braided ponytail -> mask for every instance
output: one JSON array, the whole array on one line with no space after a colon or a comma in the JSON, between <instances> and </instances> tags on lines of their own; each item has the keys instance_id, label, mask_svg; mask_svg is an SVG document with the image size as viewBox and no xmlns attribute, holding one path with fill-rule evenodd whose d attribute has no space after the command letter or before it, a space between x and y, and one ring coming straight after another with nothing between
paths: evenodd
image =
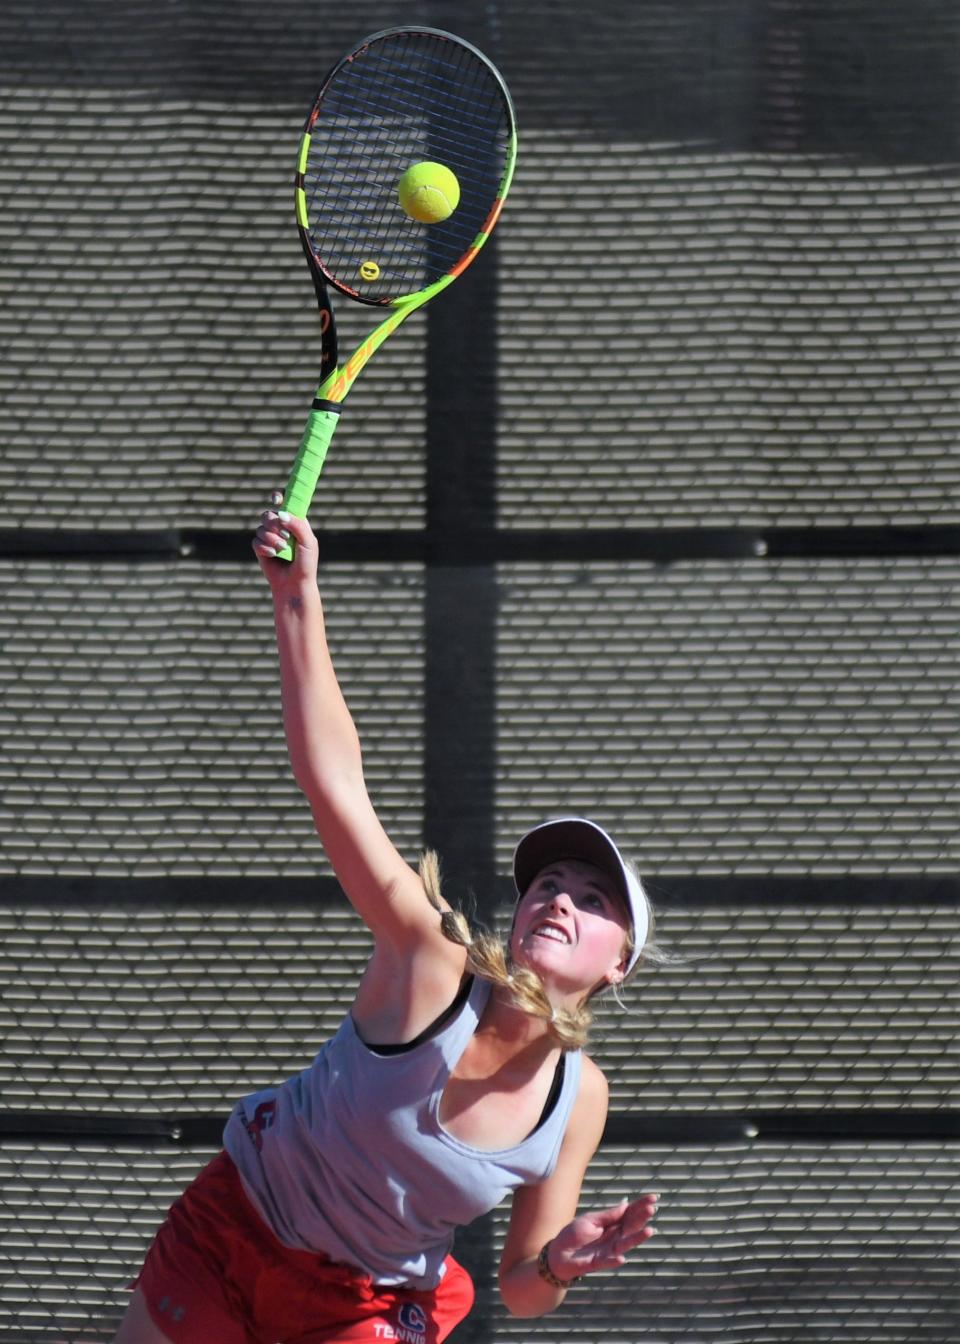
<instances>
[{"instance_id":1,"label":"braided ponytail","mask_svg":"<svg viewBox=\"0 0 960 1344\"><path fill-rule=\"evenodd\" d=\"M440 914L441 930L447 939L465 948L467 956L467 969L476 976L504 989L517 1008L548 1023L550 1032L564 1050L581 1049L586 1043L592 1014L584 1004L573 1010L553 1008L539 975L525 967L510 967L504 943L494 935L473 931L462 912L449 909L442 900L439 861L436 851L426 851L421 857L419 871L429 903Z\"/></svg>"}]
</instances>

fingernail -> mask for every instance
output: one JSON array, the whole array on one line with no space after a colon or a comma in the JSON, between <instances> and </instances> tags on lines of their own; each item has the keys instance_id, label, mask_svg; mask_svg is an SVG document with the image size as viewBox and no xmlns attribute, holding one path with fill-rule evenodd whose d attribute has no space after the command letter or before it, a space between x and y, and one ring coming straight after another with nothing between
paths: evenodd
<instances>
[{"instance_id":1,"label":"fingernail","mask_svg":"<svg viewBox=\"0 0 960 1344\"><path fill-rule=\"evenodd\" d=\"M279 511L277 515L282 522L287 523L291 520L292 516L289 512L283 511Z\"/></svg>"},{"instance_id":2,"label":"fingernail","mask_svg":"<svg viewBox=\"0 0 960 1344\"><path fill-rule=\"evenodd\" d=\"M289 531L283 528L279 529L280 534L284 539L289 540L291 535Z\"/></svg>"}]
</instances>

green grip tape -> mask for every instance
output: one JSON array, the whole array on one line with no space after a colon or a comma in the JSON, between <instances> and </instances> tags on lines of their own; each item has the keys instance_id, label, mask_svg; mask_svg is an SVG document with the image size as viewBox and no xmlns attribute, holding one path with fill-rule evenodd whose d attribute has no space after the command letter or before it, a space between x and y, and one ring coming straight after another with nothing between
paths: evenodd
<instances>
[{"instance_id":1,"label":"green grip tape","mask_svg":"<svg viewBox=\"0 0 960 1344\"><path fill-rule=\"evenodd\" d=\"M301 518L306 518L325 458L339 419L339 410L324 409L310 411L298 452L292 467L284 493L283 510ZM294 544L292 539L285 548L277 553L277 559L291 561L294 555Z\"/></svg>"}]
</instances>

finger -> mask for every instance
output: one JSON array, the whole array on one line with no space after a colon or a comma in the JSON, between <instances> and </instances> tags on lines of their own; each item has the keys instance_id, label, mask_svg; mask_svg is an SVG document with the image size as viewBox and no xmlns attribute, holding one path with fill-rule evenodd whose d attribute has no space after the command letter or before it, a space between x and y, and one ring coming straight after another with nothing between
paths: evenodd
<instances>
[{"instance_id":1,"label":"finger","mask_svg":"<svg viewBox=\"0 0 960 1344\"><path fill-rule=\"evenodd\" d=\"M598 1258L590 1267L588 1272L592 1273L599 1272L605 1272L619 1268L626 1263L626 1258L622 1255L616 1255L611 1253L602 1258Z\"/></svg>"},{"instance_id":2,"label":"finger","mask_svg":"<svg viewBox=\"0 0 960 1344\"><path fill-rule=\"evenodd\" d=\"M631 1238L619 1239L614 1245L599 1248L591 1258L590 1265L580 1271L591 1273L619 1268L626 1262L627 1254L632 1250L650 1241L656 1234L655 1228L647 1227Z\"/></svg>"},{"instance_id":3,"label":"finger","mask_svg":"<svg viewBox=\"0 0 960 1344\"><path fill-rule=\"evenodd\" d=\"M643 1206L650 1205L656 1206L659 1199L658 1193L649 1192L642 1195L635 1200L631 1201L627 1206L629 1210L637 1209Z\"/></svg>"},{"instance_id":4,"label":"finger","mask_svg":"<svg viewBox=\"0 0 960 1344\"><path fill-rule=\"evenodd\" d=\"M260 524L252 543L256 556L262 560L272 559L281 551L286 550L292 539L307 557L311 552L316 557L318 550L317 540L308 521L286 511L270 508L262 512ZM273 494L274 499L281 495L278 491Z\"/></svg>"},{"instance_id":5,"label":"finger","mask_svg":"<svg viewBox=\"0 0 960 1344\"><path fill-rule=\"evenodd\" d=\"M617 1239L612 1250L613 1254L622 1257L630 1250L652 1239L657 1233L657 1229L650 1224L630 1234Z\"/></svg>"},{"instance_id":6,"label":"finger","mask_svg":"<svg viewBox=\"0 0 960 1344\"><path fill-rule=\"evenodd\" d=\"M652 1212L641 1217L635 1216L623 1220L613 1229L608 1234L608 1239L612 1241L622 1238L632 1236L649 1224L653 1216Z\"/></svg>"},{"instance_id":7,"label":"finger","mask_svg":"<svg viewBox=\"0 0 960 1344\"><path fill-rule=\"evenodd\" d=\"M285 547L287 543L281 541L278 545L267 541L254 540L253 548L258 560L265 561L269 561L275 559Z\"/></svg>"},{"instance_id":8,"label":"finger","mask_svg":"<svg viewBox=\"0 0 960 1344\"><path fill-rule=\"evenodd\" d=\"M299 547L317 549L317 539L307 519L299 517L283 510L279 510L277 516L280 526L290 532Z\"/></svg>"},{"instance_id":9,"label":"finger","mask_svg":"<svg viewBox=\"0 0 960 1344\"><path fill-rule=\"evenodd\" d=\"M284 550L288 543L288 539L277 533L268 532L253 539L254 550L266 558L272 558L280 551Z\"/></svg>"},{"instance_id":10,"label":"finger","mask_svg":"<svg viewBox=\"0 0 960 1344\"><path fill-rule=\"evenodd\" d=\"M283 502L284 494L282 490L276 489L271 492L270 499L270 505L277 509Z\"/></svg>"},{"instance_id":11,"label":"finger","mask_svg":"<svg viewBox=\"0 0 960 1344\"><path fill-rule=\"evenodd\" d=\"M601 1230L598 1217L595 1224L597 1234L583 1248L596 1257L612 1254L622 1254L646 1238L646 1231L656 1211L655 1201L651 1198L646 1198L621 1210L621 1215Z\"/></svg>"},{"instance_id":12,"label":"finger","mask_svg":"<svg viewBox=\"0 0 960 1344\"><path fill-rule=\"evenodd\" d=\"M614 1270L620 1268L627 1263L627 1256L626 1252L636 1248L632 1245L619 1252L611 1252L600 1262L596 1266L596 1270ZM649 1237L643 1240L649 1240Z\"/></svg>"},{"instance_id":13,"label":"finger","mask_svg":"<svg viewBox=\"0 0 960 1344\"><path fill-rule=\"evenodd\" d=\"M635 1227L628 1230L620 1229L610 1232L584 1248L585 1253L597 1258L622 1255L628 1251L635 1245L647 1238L648 1230L652 1230L650 1223Z\"/></svg>"},{"instance_id":14,"label":"finger","mask_svg":"<svg viewBox=\"0 0 960 1344\"><path fill-rule=\"evenodd\" d=\"M268 545L277 545L278 538L284 545L291 535L290 531L285 525L278 514L272 511L265 511L261 516L260 524L255 535L255 541L263 542Z\"/></svg>"},{"instance_id":15,"label":"finger","mask_svg":"<svg viewBox=\"0 0 960 1344\"><path fill-rule=\"evenodd\" d=\"M639 1226L650 1219L656 1212L658 1207L658 1196L654 1194L646 1194L628 1205L624 1211L621 1222L625 1230L635 1226Z\"/></svg>"},{"instance_id":16,"label":"finger","mask_svg":"<svg viewBox=\"0 0 960 1344\"><path fill-rule=\"evenodd\" d=\"M623 1200L619 1205L602 1210L593 1211L588 1215L595 1227L600 1230L604 1231L618 1224L623 1218L628 1208L627 1200Z\"/></svg>"}]
</instances>

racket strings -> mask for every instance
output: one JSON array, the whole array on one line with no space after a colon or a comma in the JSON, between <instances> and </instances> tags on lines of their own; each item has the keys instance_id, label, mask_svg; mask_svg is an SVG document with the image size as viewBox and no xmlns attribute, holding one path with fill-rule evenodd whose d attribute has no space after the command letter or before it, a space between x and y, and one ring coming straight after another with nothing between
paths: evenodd
<instances>
[{"instance_id":1,"label":"racket strings","mask_svg":"<svg viewBox=\"0 0 960 1344\"><path fill-rule=\"evenodd\" d=\"M465 80L463 65L452 66L448 79L439 78L436 59L417 68L408 61L398 67L395 61L385 61L377 78L365 70L360 78L338 90L343 100L343 111L349 119L357 118L371 130L390 133L406 120L411 134L416 135L420 127L429 126L432 138L462 153L495 140L504 123L503 104L489 73L475 62L470 81ZM469 164L469 157L462 157L461 166L465 171Z\"/></svg>"},{"instance_id":2,"label":"racket strings","mask_svg":"<svg viewBox=\"0 0 960 1344\"><path fill-rule=\"evenodd\" d=\"M433 115L448 123L455 121L465 130L472 130L478 137L486 135L498 126L502 115L502 106L498 100L484 99L485 86L489 86L489 78L483 78L483 72L475 70L470 85L461 77L443 82L437 80L435 68L429 97L424 96L423 74L415 76L405 67L402 71L385 72L384 77L390 84L388 113L414 116ZM378 100L369 99L373 111L377 112Z\"/></svg>"},{"instance_id":3,"label":"racket strings","mask_svg":"<svg viewBox=\"0 0 960 1344\"><path fill-rule=\"evenodd\" d=\"M336 283L375 302L419 290L453 268L474 241L500 194L512 146L513 130L508 98L495 72L471 50L446 39L394 37L374 43L334 73L316 107L304 181L311 243L325 270ZM397 185L405 169L422 160L439 161L456 173L460 186L460 203L447 221L424 225L409 218L398 204ZM362 285L357 276L363 263L375 263L376 281Z\"/></svg>"},{"instance_id":4,"label":"racket strings","mask_svg":"<svg viewBox=\"0 0 960 1344\"><path fill-rule=\"evenodd\" d=\"M360 156L354 173L346 172L336 188L336 194L348 199L357 193L369 194L377 184L369 179L370 161L379 154L397 154L403 163L408 152L422 153L428 143L450 160L449 166L462 175L461 189L469 190L476 185L477 147L494 142L503 119L500 110L491 106L485 119L478 115L478 100L458 99L456 105L424 100L422 91L416 101L399 99L392 89L390 101L372 96L368 81L356 90L349 89L340 106L341 132L353 140L358 126L362 128L364 139L356 144ZM322 157L314 158L312 175L319 177L332 158L336 164L342 159L343 145L336 145L336 127L321 127L329 139ZM489 183L484 181L479 196L485 200Z\"/></svg>"}]
</instances>

